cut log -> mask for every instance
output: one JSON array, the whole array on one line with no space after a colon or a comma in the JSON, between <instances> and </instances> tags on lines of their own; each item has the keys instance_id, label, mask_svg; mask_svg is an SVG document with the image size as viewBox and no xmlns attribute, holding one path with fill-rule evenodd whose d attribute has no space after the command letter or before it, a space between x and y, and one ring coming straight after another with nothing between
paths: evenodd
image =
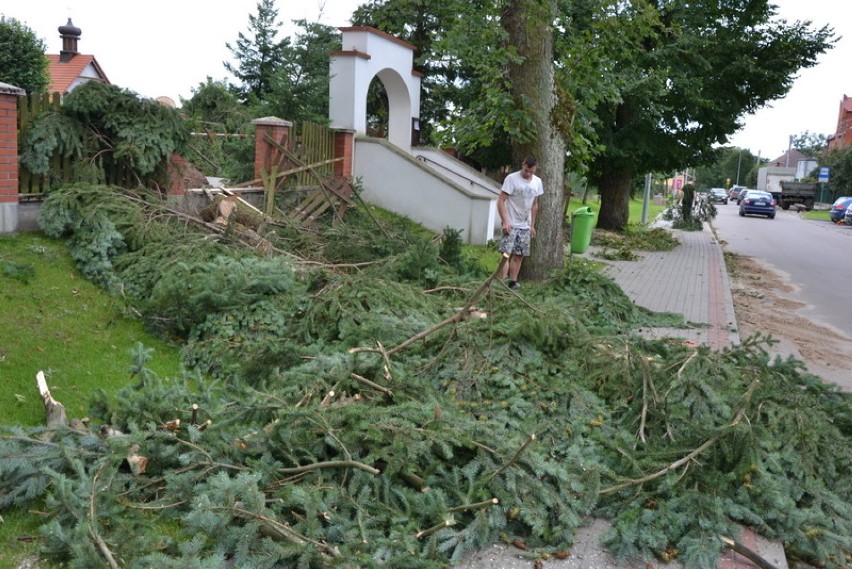
<instances>
[{"instance_id":1,"label":"cut log","mask_svg":"<svg viewBox=\"0 0 852 569\"><path fill-rule=\"evenodd\" d=\"M38 389L45 407L46 417L46 423L48 428L56 428L60 426L67 426L68 422L66 412L63 404L54 399L50 393L43 371L39 371L36 376Z\"/></svg>"}]
</instances>

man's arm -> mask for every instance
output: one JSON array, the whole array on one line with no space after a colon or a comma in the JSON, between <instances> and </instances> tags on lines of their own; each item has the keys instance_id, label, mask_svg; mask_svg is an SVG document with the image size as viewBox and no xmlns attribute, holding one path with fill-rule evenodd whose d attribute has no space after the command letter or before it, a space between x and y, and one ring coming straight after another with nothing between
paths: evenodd
<instances>
[{"instance_id":1,"label":"man's arm","mask_svg":"<svg viewBox=\"0 0 852 569\"><path fill-rule=\"evenodd\" d=\"M509 225L509 222L505 204L509 194L501 191L498 198L497 205L498 212L501 220L502 232L508 234L511 229L511 225Z\"/></svg>"},{"instance_id":2,"label":"man's arm","mask_svg":"<svg viewBox=\"0 0 852 569\"><path fill-rule=\"evenodd\" d=\"M539 206L539 198L537 195L533 200L531 208L531 213L530 226L531 236L534 237L536 233L535 227Z\"/></svg>"}]
</instances>

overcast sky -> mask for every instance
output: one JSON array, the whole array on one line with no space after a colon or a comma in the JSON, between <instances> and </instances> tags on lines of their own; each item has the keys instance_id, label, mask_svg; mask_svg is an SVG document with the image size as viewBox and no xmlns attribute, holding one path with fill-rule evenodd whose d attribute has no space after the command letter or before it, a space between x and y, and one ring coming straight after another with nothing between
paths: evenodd
<instances>
[{"instance_id":1,"label":"overcast sky","mask_svg":"<svg viewBox=\"0 0 852 569\"><path fill-rule=\"evenodd\" d=\"M79 47L81 53L94 55L111 82L146 97L168 96L180 105L180 98L190 98L193 90L209 76L216 80L228 77L222 62L233 61L225 43L234 44L240 32L247 33L249 15L257 12L257 0L150 0L134 3L117 0L0 0L0 14L21 20L46 42L49 53L58 53L62 45L57 29L71 19L82 31ZM790 136L803 133L830 134L835 132L840 102L844 94L852 96L852 19L839 16L838 9L846 0L777 0L780 15L789 20L810 20L817 26L829 24L843 37L834 49L821 56L816 67L802 71L788 96L744 119L745 127L731 138L730 143L770 159L780 156L787 148ZM284 23L279 37L293 34L292 20L303 18L337 27L350 25L349 17L362 0L277 0L279 20Z\"/></svg>"}]
</instances>

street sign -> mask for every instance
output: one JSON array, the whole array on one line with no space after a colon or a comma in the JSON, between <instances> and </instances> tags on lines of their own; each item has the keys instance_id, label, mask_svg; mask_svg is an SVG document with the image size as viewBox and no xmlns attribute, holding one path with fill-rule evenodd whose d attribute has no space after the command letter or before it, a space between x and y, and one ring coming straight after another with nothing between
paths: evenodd
<instances>
[{"instance_id":1,"label":"street sign","mask_svg":"<svg viewBox=\"0 0 852 569\"><path fill-rule=\"evenodd\" d=\"M829 167L820 167L818 174L818 182L825 183L829 181L829 177L830 169Z\"/></svg>"}]
</instances>

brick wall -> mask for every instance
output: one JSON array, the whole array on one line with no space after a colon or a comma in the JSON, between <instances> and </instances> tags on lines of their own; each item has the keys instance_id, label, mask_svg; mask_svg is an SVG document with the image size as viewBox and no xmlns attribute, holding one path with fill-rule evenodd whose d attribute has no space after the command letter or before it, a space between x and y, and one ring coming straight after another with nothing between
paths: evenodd
<instances>
[{"instance_id":1,"label":"brick wall","mask_svg":"<svg viewBox=\"0 0 852 569\"><path fill-rule=\"evenodd\" d=\"M17 96L12 94L0 93L0 203L17 202L18 198L18 157L17 134Z\"/></svg>"},{"instance_id":2,"label":"brick wall","mask_svg":"<svg viewBox=\"0 0 852 569\"><path fill-rule=\"evenodd\" d=\"M26 93L23 90L4 83L0 83L0 234L17 232L18 228L18 155L17 132L17 106L18 98Z\"/></svg>"}]
</instances>

